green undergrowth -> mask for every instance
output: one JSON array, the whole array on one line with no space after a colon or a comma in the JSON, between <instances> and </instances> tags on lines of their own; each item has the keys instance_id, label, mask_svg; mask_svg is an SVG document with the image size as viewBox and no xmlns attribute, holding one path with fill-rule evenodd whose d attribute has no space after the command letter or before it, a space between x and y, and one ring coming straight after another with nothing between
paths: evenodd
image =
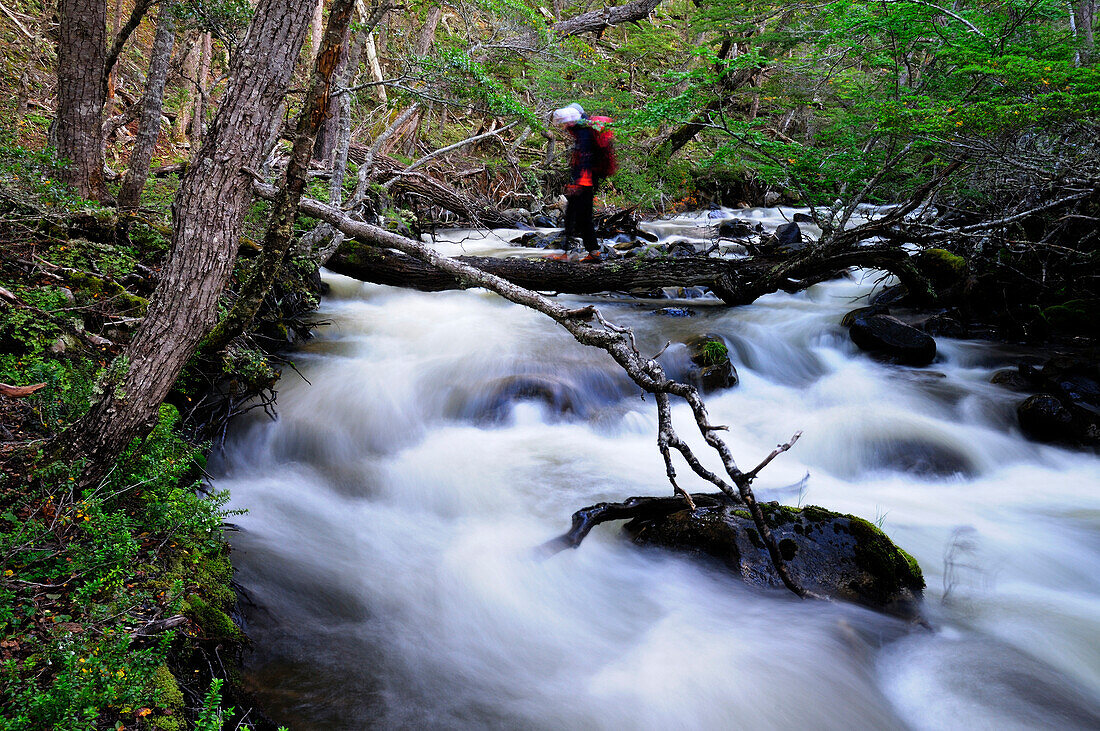
<instances>
[{"instance_id":1,"label":"green undergrowth","mask_svg":"<svg viewBox=\"0 0 1100 731\"><path fill-rule=\"evenodd\" d=\"M120 236L116 214L53 192L53 161L8 146L0 150L0 286L18 298L19 306L0 301L0 383L22 386L45 384L31 395L0 402L0 731L103 729L209 729L237 727L223 687L211 675L233 675L233 659L246 641L230 616L236 601L227 544L222 534L228 495L203 491L204 445L189 438L176 405L161 405L153 432L130 446L101 485L80 495L73 489L80 466L48 461L48 443L86 412L111 363L128 340L152 290L145 273L158 267L168 249L162 220L134 220ZM268 376L263 353L243 352L229 359L250 378Z\"/></svg>"},{"instance_id":2,"label":"green undergrowth","mask_svg":"<svg viewBox=\"0 0 1100 731\"><path fill-rule=\"evenodd\" d=\"M226 494L202 495L197 488L203 462L202 449L186 442L177 431L178 414L173 407L164 405L152 434L131 446L102 485L80 497L71 491L76 469L59 463L35 464L23 474L7 473L0 491L0 551L4 566L0 589L0 707L4 708L0 729L70 729L127 727L172 729L187 728L183 688L195 681L184 676L178 680L169 668L183 669L204 642L240 642L241 636L227 613L236 599L230 587L232 572L222 534ZM168 623L176 627L164 630L159 623L178 617ZM193 697L203 689L190 687Z\"/></svg>"}]
</instances>

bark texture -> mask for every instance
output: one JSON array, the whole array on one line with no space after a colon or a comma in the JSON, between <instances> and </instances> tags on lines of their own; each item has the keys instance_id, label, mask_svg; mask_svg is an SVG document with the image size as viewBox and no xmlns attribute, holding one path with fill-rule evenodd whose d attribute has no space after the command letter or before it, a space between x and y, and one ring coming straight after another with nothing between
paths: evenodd
<instances>
[{"instance_id":1,"label":"bark texture","mask_svg":"<svg viewBox=\"0 0 1100 731\"><path fill-rule=\"evenodd\" d=\"M283 263L292 240L299 209L299 203L306 188L311 154L318 133L325 123L329 106L333 76L337 69L355 5L355 0L333 0L305 102L297 120L293 145L283 185L275 199L260 255L241 289L238 299L224 320L216 327L207 340L207 349L212 352L219 350L243 332L253 320Z\"/></svg>"},{"instance_id":2,"label":"bark texture","mask_svg":"<svg viewBox=\"0 0 1100 731\"><path fill-rule=\"evenodd\" d=\"M86 457L80 486L96 485L126 444L152 427L159 406L189 358L215 321L218 301L231 272L246 206L252 198L250 170L260 165L264 150L308 28L312 6L311 0L259 0L251 24L231 64L226 94L206 141L182 181L174 209L171 253L165 265L145 318L127 349L110 367L103 385L103 395L86 416L59 437L55 453L71 459Z\"/></svg>"},{"instance_id":3,"label":"bark texture","mask_svg":"<svg viewBox=\"0 0 1100 731\"><path fill-rule=\"evenodd\" d=\"M164 93L175 36L174 16L170 4L165 1L159 10L157 26L142 104L142 110L137 137L130 158L128 168L119 193L119 209L124 210L137 208L149 171L150 165L160 134Z\"/></svg>"},{"instance_id":4,"label":"bark texture","mask_svg":"<svg viewBox=\"0 0 1100 731\"><path fill-rule=\"evenodd\" d=\"M58 53L58 108L54 133L59 157L69 161L63 177L82 197L98 200L105 198L103 170L101 120L106 97L106 52L107 32L106 3L83 0L60 0L58 9L60 17Z\"/></svg>"}]
</instances>

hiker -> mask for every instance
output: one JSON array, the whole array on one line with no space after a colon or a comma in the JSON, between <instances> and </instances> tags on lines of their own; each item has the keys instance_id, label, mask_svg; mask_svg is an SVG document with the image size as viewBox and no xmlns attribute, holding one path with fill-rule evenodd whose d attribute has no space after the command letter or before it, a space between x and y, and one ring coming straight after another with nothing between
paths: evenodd
<instances>
[{"instance_id":1,"label":"hiker","mask_svg":"<svg viewBox=\"0 0 1100 731\"><path fill-rule=\"evenodd\" d=\"M593 221L593 210L595 193L602 179L614 171L614 153L611 147L611 131L602 129L609 119L601 118L590 118L579 104L575 103L554 111L551 122L566 129L575 139L571 158L571 183L564 189L567 202L565 215L564 236L566 252L549 257L556 260L568 260L569 238L575 235L581 238L588 253L580 262L599 262L601 258Z\"/></svg>"}]
</instances>

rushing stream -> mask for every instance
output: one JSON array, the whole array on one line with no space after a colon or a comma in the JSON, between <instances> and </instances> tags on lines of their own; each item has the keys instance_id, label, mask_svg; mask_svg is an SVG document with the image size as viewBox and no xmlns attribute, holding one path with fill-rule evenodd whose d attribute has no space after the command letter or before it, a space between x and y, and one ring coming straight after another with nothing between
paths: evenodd
<instances>
[{"instance_id":1,"label":"rushing stream","mask_svg":"<svg viewBox=\"0 0 1100 731\"><path fill-rule=\"evenodd\" d=\"M1025 355L986 343L938 338L940 357L925 370L883 365L858 352L838 323L877 283L871 273L730 309L709 300L602 300L607 318L634 328L643 354L674 343L660 358L674 374L687 360L681 341L709 332L726 339L741 385L707 397L713 422L730 425L726 439L742 466L751 466L799 429L805 436L763 472L755 487L760 499L818 505L874 520L925 569L928 631L850 605L832 605L749 589L728 574L675 555L631 546L615 523L597 527L580 548L542 560L531 549L568 528L572 511L599 501L671 492L655 442L656 412L605 353L580 346L554 322L479 290L425 294L328 277L332 290L320 313L329 323L300 354L280 385L278 421L256 414L240 421L214 465L217 487L231 489L234 507L247 509L233 538L238 578L254 602L247 627L256 644L246 680L271 716L295 729L423 728L666 729L1100 728L1100 458L1026 441L1013 415L1018 395L988 383L990 374ZM444 253L522 253L493 234L439 243ZM663 237L705 237L706 214L650 225ZM736 212L773 226L783 222L776 209ZM694 317L672 318L653 313L672 304L693 309ZM686 409L675 412L681 435L692 437L693 423ZM516 392L547 394L546 399L509 399Z\"/></svg>"}]
</instances>

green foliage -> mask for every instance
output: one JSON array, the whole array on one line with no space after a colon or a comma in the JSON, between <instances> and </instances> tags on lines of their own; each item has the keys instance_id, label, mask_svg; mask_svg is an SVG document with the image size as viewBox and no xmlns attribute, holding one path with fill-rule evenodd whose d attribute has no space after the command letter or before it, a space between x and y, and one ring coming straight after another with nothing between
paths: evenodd
<instances>
[{"instance_id":1,"label":"green foliage","mask_svg":"<svg viewBox=\"0 0 1100 731\"><path fill-rule=\"evenodd\" d=\"M0 638L21 651L0 665L0 730L9 731L39 729L84 729L95 722L113 718L126 725L151 714L160 729L181 728L182 697L165 664L176 635L170 631L153 640L133 640L129 629L203 601L211 614L234 601L229 585L231 571L220 535L227 495L217 494L204 499L196 490L191 476L202 463L201 450L183 440L176 430L178 412L166 404L151 435L135 443L122 455L107 481L95 492L73 501L68 494L76 469L56 463L37 468L29 488L6 485L0 493L0 550L6 575L0 579Z\"/></svg>"},{"instance_id":2,"label":"green foliage","mask_svg":"<svg viewBox=\"0 0 1100 731\"><path fill-rule=\"evenodd\" d=\"M704 363L708 365L717 365L726 362L729 358L728 349L724 342L718 339L707 339L699 345L699 354Z\"/></svg>"},{"instance_id":3,"label":"green foliage","mask_svg":"<svg viewBox=\"0 0 1100 731\"><path fill-rule=\"evenodd\" d=\"M247 0L178 0L173 9L176 16L182 26L211 32L224 42L232 42L242 36L252 18L253 4Z\"/></svg>"}]
</instances>

